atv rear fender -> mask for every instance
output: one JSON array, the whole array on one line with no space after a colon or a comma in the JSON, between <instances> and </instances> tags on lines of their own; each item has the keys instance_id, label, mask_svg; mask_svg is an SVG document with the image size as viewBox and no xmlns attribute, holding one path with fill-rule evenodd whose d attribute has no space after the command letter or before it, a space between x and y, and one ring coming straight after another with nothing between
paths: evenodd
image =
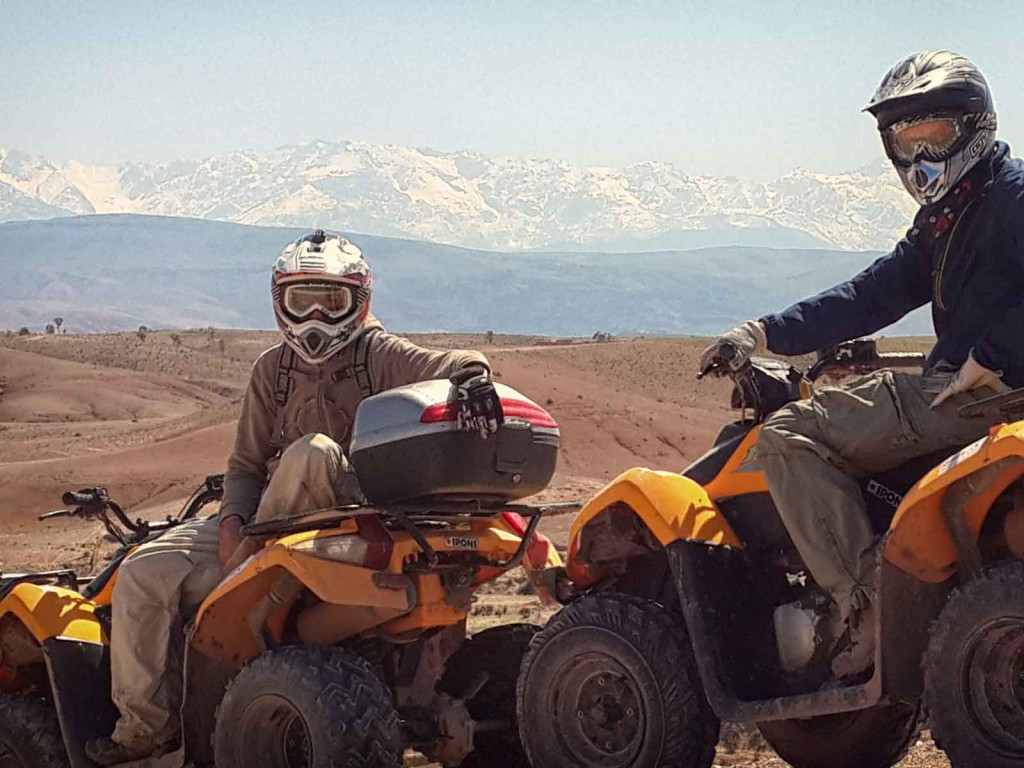
<instances>
[{"instance_id":1,"label":"atv rear fender","mask_svg":"<svg viewBox=\"0 0 1024 768\"><path fill-rule=\"evenodd\" d=\"M634 557L665 549L675 541L694 540L740 548L742 544L723 515L703 487L687 477L672 473L635 467L615 478L582 509L571 530L567 567L568 576L580 587L590 586Z\"/></svg>"},{"instance_id":2,"label":"atv rear fender","mask_svg":"<svg viewBox=\"0 0 1024 768\"><path fill-rule=\"evenodd\" d=\"M416 606L416 590L411 580L400 573L382 573L368 568L314 556L290 548L296 544L316 537L317 532L305 532L280 539L246 561L220 583L200 606L190 644L210 659L235 666L241 665L281 639L287 617L299 594L306 589L321 601L312 610L319 612L311 630L322 634L305 638L306 642L328 642L321 632L330 631L334 642L353 636L410 612Z\"/></svg>"},{"instance_id":3,"label":"atv rear fender","mask_svg":"<svg viewBox=\"0 0 1024 768\"><path fill-rule=\"evenodd\" d=\"M930 471L907 494L893 519L885 546L884 558L899 569L921 581L932 583L943 582L964 565L976 568L981 564L977 541L994 503L1010 486L1024 477L1024 422L995 426L988 436L968 446Z\"/></svg>"}]
</instances>

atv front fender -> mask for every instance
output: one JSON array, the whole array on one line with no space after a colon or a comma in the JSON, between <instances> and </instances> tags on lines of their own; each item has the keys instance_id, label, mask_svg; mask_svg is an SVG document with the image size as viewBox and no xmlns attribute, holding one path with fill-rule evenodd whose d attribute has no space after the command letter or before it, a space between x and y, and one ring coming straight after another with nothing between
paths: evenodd
<instances>
[{"instance_id":1,"label":"atv front fender","mask_svg":"<svg viewBox=\"0 0 1024 768\"><path fill-rule=\"evenodd\" d=\"M56 586L25 583L16 586L0 602L0 627L8 616L16 619L40 645L50 638L60 638L94 644L104 644L107 640L99 620L94 613L95 605L77 592Z\"/></svg>"},{"instance_id":2,"label":"atv front fender","mask_svg":"<svg viewBox=\"0 0 1024 768\"><path fill-rule=\"evenodd\" d=\"M649 543L662 549L679 540L695 540L741 548L742 543L705 489L691 479L678 474L635 467L626 471L608 484L583 508L571 529L567 568L570 578L580 586L588 586L599 580L601 569L593 554L593 542L608 526L602 523L610 510L627 510L649 534Z\"/></svg>"}]
</instances>

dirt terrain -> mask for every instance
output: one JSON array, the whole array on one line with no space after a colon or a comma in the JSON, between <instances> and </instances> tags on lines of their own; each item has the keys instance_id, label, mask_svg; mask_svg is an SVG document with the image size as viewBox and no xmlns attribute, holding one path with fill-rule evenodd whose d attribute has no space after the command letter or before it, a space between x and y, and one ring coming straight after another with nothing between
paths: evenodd
<instances>
[{"instance_id":1,"label":"dirt terrain","mask_svg":"<svg viewBox=\"0 0 1024 768\"><path fill-rule=\"evenodd\" d=\"M278 341L275 333L207 330L170 333L4 337L0 341L0 571L71 565L86 573L101 565L111 546L97 526L77 521L38 522L36 516L57 506L64 489L102 485L132 513L154 518L175 511L206 475L223 471L234 433L234 421L251 365L262 350ZM678 471L704 451L730 414L726 381L695 381L696 360L704 342L698 339L620 340L601 343L555 343L539 338L497 336L485 346L483 336L414 336L422 344L439 347L468 346L484 349L498 378L547 407L562 427L563 444L558 471L543 499L564 501L585 500L617 473L636 465ZM519 594L519 579L511 574L481 594L472 617L475 628L508 621L543 621L547 616L535 599ZM716 765L776 767L786 765L742 729L729 729ZM900 766L937 768L949 765L926 738ZM565 544L571 515L547 519L542 527L560 546ZM923 348L924 341L902 341L889 347Z\"/></svg>"}]
</instances>

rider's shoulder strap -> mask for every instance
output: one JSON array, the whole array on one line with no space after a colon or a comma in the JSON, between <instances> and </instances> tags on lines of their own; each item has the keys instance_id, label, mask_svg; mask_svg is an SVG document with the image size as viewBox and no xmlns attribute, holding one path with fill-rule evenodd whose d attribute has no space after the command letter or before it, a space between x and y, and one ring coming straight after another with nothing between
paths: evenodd
<instances>
[{"instance_id":1,"label":"rider's shoulder strap","mask_svg":"<svg viewBox=\"0 0 1024 768\"><path fill-rule=\"evenodd\" d=\"M374 391L370 369L370 350L371 346L370 339L372 332L365 332L356 338L353 359L353 364L334 373L331 378L336 382L344 381L350 378L354 379L359 389L361 398L364 399L373 395Z\"/></svg>"},{"instance_id":2,"label":"rider's shoulder strap","mask_svg":"<svg viewBox=\"0 0 1024 768\"><path fill-rule=\"evenodd\" d=\"M284 444L284 438L286 405L294 384L292 373L295 367L295 352L288 343L283 343L279 354L273 394L273 400L276 408L275 421L270 445L276 450L280 450Z\"/></svg>"}]
</instances>

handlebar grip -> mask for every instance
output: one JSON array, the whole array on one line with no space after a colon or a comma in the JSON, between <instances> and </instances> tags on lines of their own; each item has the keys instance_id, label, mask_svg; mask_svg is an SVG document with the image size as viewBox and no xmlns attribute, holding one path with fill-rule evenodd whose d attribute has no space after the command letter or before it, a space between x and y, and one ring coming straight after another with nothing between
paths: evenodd
<instances>
[{"instance_id":1,"label":"handlebar grip","mask_svg":"<svg viewBox=\"0 0 1024 768\"><path fill-rule=\"evenodd\" d=\"M94 503L98 498L95 493L83 492L77 492L67 491L62 496L62 503L69 506L84 506Z\"/></svg>"},{"instance_id":2,"label":"handlebar grip","mask_svg":"<svg viewBox=\"0 0 1024 768\"><path fill-rule=\"evenodd\" d=\"M56 510L39 515L38 519L41 521L58 517L64 517L71 516L74 514L71 510L63 509Z\"/></svg>"},{"instance_id":3,"label":"handlebar grip","mask_svg":"<svg viewBox=\"0 0 1024 768\"><path fill-rule=\"evenodd\" d=\"M737 353L736 347L730 343L723 343L720 348L717 356L723 361L728 363L733 361L736 357Z\"/></svg>"}]
</instances>

